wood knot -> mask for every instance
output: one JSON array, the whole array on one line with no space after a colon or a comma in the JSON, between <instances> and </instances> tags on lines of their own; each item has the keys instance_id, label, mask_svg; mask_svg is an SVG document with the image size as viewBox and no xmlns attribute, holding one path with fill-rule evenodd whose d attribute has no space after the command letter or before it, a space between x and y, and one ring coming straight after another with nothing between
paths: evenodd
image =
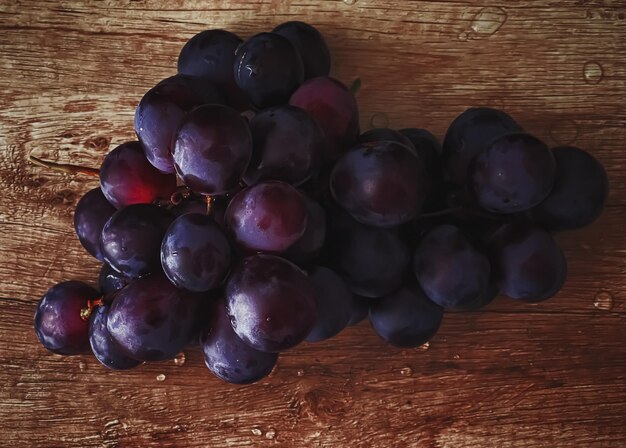
<instances>
[{"instance_id":1,"label":"wood knot","mask_svg":"<svg viewBox=\"0 0 626 448\"><path fill-rule=\"evenodd\" d=\"M312 420L324 423L330 423L341 419L349 409L352 403L351 398L344 392L337 390L330 390L314 389L306 392L301 403L303 412Z\"/></svg>"},{"instance_id":2,"label":"wood knot","mask_svg":"<svg viewBox=\"0 0 626 448\"><path fill-rule=\"evenodd\" d=\"M111 141L111 137L97 136L88 138L83 145L85 148L100 151L108 151L109 146Z\"/></svg>"}]
</instances>

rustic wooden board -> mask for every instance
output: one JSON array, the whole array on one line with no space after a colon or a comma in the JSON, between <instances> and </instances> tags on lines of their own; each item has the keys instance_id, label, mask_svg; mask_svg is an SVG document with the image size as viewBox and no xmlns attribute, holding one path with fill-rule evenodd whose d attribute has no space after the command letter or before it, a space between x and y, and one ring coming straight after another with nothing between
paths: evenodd
<instances>
[{"instance_id":1,"label":"rustic wooden board","mask_svg":"<svg viewBox=\"0 0 626 448\"><path fill-rule=\"evenodd\" d=\"M594 0L490 2L468 1L224 1L5 1L0 4L0 394L0 447L220 447L224 446L329 447L626 447L626 340L624 324L626 291L626 113L623 103L626 84L626 1ZM272 376L256 385L235 388L210 376L196 350L187 351L184 365L164 361L126 373L109 372L88 357L65 358L48 353L38 345L31 325L36 300L52 283L71 278L93 282L99 267L76 242L71 225L73 205L94 181L42 171L25 162L29 152L57 161L97 166L108 149L132 137L132 115L139 98L155 81L174 73L177 53L187 38L207 27L224 27L246 36L294 18L310 20L327 36L334 58L333 73L347 83L359 76L364 84L359 96L363 127L388 122L392 127L423 126L441 136L452 118L469 105L490 105L505 108L527 128L552 144L573 143L592 151L608 168L611 184L609 207L592 228L559 236L570 261L570 279L554 300L533 307L499 299L482 313L450 314L427 350L397 350L384 345L364 323L325 343L303 345L283 356ZM501 27L474 18L498 18L504 10L507 19Z\"/></svg>"}]
</instances>

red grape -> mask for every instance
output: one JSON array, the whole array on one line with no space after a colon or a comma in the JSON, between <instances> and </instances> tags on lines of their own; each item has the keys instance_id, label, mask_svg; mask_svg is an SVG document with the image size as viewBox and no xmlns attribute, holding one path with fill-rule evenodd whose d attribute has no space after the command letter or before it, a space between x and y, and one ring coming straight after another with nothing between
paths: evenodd
<instances>
[{"instance_id":1,"label":"red grape","mask_svg":"<svg viewBox=\"0 0 626 448\"><path fill-rule=\"evenodd\" d=\"M82 317L81 311L88 308L89 302L98 298L100 294L95 289L84 283L76 281L67 281L55 285L46 292L37 305L34 321L36 335L43 346L47 349L55 353L67 355L73 355L87 353L89 349L88 333L89 327L89 320Z\"/></svg>"},{"instance_id":2,"label":"red grape","mask_svg":"<svg viewBox=\"0 0 626 448\"><path fill-rule=\"evenodd\" d=\"M359 134L359 115L356 100L353 95L340 81L327 77L317 77L307 81L295 91L289 100L289 104L302 108L310 114L320 127L324 135L326 142L324 146L324 159L328 161L334 161L347 149L354 144Z\"/></svg>"},{"instance_id":3,"label":"red grape","mask_svg":"<svg viewBox=\"0 0 626 448\"><path fill-rule=\"evenodd\" d=\"M169 199L176 189L176 179L174 175L162 173L148 161L139 142L127 142L117 147L106 156L100 168L100 183L102 192L108 201L118 209L134 204L143 203L151 203L158 199Z\"/></svg>"}]
</instances>

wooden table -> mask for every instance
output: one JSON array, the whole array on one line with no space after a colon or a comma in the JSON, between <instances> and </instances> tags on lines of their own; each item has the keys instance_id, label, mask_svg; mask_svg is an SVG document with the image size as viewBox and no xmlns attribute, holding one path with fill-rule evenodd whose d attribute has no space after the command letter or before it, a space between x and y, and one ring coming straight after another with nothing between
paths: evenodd
<instances>
[{"instance_id":1,"label":"wooden table","mask_svg":"<svg viewBox=\"0 0 626 448\"><path fill-rule=\"evenodd\" d=\"M626 2L593 0L488 2L468 1L275 1L4 1L0 5L0 324L0 446L7 447L271 447L626 447L626 157ZM187 38L205 28L224 27L246 37L290 19L307 19L325 33L334 57L334 75L347 83L360 76L363 88L358 96L363 128L387 123L393 127L421 126L441 136L454 116L469 106L488 105L506 109L527 129L553 145L571 143L592 151L607 167L611 183L610 203L601 219L588 229L558 236L569 260L570 277L555 299L535 306L499 299L483 312L450 313L427 350L397 350L383 344L365 322L328 342L302 345L282 356L273 374L258 384L239 388L220 382L207 371L197 350L187 350L184 365L171 361L146 365L128 373L110 372L89 357L63 357L50 354L38 344L31 325L36 301L45 290L60 280L77 279L93 283L100 266L80 246L72 230L72 211L80 195L96 185L93 180L48 172L26 162L29 153L51 160L97 167L108 149L133 137L133 112L142 94L157 81L175 72L177 54Z\"/></svg>"}]
</instances>

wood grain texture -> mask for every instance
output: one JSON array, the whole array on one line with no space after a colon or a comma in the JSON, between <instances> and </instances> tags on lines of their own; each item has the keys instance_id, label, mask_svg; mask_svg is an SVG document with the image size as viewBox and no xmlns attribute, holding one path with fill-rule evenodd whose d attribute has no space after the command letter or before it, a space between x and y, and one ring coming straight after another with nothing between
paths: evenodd
<instances>
[{"instance_id":1,"label":"wood grain texture","mask_svg":"<svg viewBox=\"0 0 626 448\"><path fill-rule=\"evenodd\" d=\"M358 1L351 6L341 1L36 1L11 0L0 3L0 368L0 447L415 447L423 448L543 447L626 447L626 225L626 111L623 104L626 81L626 2L605 0L531 1ZM364 130L374 117L395 127L421 126L441 136L453 117L468 106L489 105L505 108L527 129L553 145L572 143L591 151L607 166L611 184L609 205L603 217L590 228L558 236L569 260L570 276L563 290L551 301L533 307L500 299L480 313L447 313L442 329L426 350L397 350L383 344L364 323L325 343L303 345L282 356L273 374L255 386L234 387L218 381L206 369L197 350L188 350L185 364L155 363L124 374L108 371L90 357L62 357L45 352L38 344L31 326L36 300L52 284L65 279L94 280L99 267L79 246L71 226L73 208L79 196L94 185L92 180L47 172L26 162L29 153L60 162L98 166L107 150L133 137L132 117L140 96L157 81L174 73L179 50L188 37L203 29L222 26L246 37L292 18L310 21L325 34L332 50L334 75L346 82L360 76L363 86L358 98ZM473 18L485 7L502 7L507 20L494 35L472 32ZM584 76L586 63L600 64L602 76L596 71ZM594 307L596 301L613 302L610 311Z\"/></svg>"}]
</instances>

